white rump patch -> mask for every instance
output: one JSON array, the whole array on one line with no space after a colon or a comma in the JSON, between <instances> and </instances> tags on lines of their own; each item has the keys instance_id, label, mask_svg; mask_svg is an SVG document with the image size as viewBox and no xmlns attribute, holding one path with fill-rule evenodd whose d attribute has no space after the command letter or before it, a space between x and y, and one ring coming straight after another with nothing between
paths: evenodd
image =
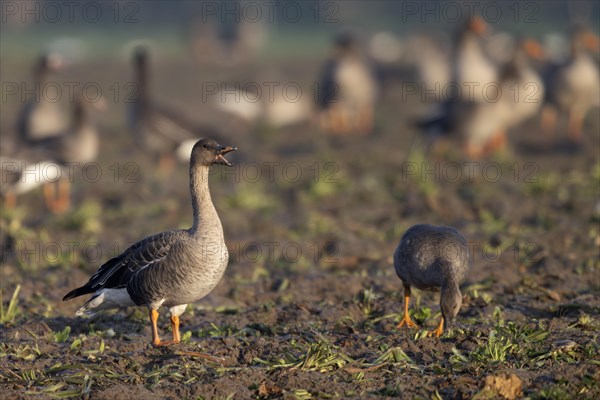
<instances>
[{"instance_id":1,"label":"white rump patch","mask_svg":"<svg viewBox=\"0 0 600 400\"><path fill-rule=\"evenodd\" d=\"M135 304L129 295L126 288L119 289L103 289L99 291L86 303L76 312L76 315L88 314L92 314L98 311L113 308L135 306Z\"/></svg>"}]
</instances>

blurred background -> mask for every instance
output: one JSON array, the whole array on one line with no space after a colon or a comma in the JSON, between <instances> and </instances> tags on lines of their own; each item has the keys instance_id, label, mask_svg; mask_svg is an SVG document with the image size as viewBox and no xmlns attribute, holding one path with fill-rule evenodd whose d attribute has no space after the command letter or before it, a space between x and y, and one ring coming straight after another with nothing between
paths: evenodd
<instances>
[{"instance_id":1,"label":"blurred background","mask_svg":"<svg viewBox=\"0 0 600 400\"><path fill-rule=\"evenodd\" d=\"M513 370L528 368L526 395L535 398L560 398L536 393L552 382L564 386L565 398L583 395L597 379L597 365L580 361L596 357L600 282L600 171L599 3L595 1L480 1L476 2L352 1L311 2L280 0L274 3L245 1L80 1L76 2L2 1L0 5L0 163L2 167L0 219L0 334L12 339L2 346L2 371L25 370L23 379L7 375L14 390L76 390L63 396L89 395L89 389L143 383L163 397L180 397L183 384L173 373L165 392L152 377L157 358L143 359L149 329L143 309L127 317L101 316L90 325L73 315L79 303L59 301L68 290L83 284L100 265L146 235L192 224L188 170L191 143L207 135L240 149L227 155L233 167L215 166L211 178L211 195L223 224L231 262L218 288L181 317L186 336L227 338L211 342L211 351L229 357L232 365L252 365L252 375L232 376L238 396L252 397L246 385L278 379L284 389L305 387L350 398L366 396L366 389L388 396L391 383L417 397L453 398L475 393L483 379L481 364L463 370L465 379L440 378L440 371L456 371L457 364L490 352L494 329L503 332L504 320L521 324L527 340L507 342ZM469 243L474 264L465 284L463 305L452 341L413 342L393 328L401 317L402 292L392 265L392 254L403 232L416 223L451 225L462 231ZM323 337L357 359L388 360L376 352L402 345L421 368L393 369L396 363L359 379L322 377L315 371L274 374L254 357L275 362L316 338ZM108 346L86 341L105 366L143 372L130 379L108 370L88 381L89 361L67 339L72 325L74 335L105 335ZM207 392L229 399L229 372L201 375L192 396ZM439 308L433 295L416 296L416 321L429 326ZM19 325L39 334L42 350L64 363L49 369L47 356L40 356L41 372L28 372L39 353ZM298 384L281 382L303 372L312 374ZM143 368L120 361L141 356ZM500 363L484 364L494 373ZM423 379L441 395L422 386ZM535 328L544 334L531 340Z\"/></svg>"},{"instance_id":2,"label":"blurred background","mask_svg":"<svg viewBox=\"0 0 600 400\"><path fill-rule=\"evenodd\" d=\"M383 267L404 230L417 221L457 225L483 249L476 257L532 243L536 260L582 239L581 257L588 261L598 231L569 230L569 240L544 235L559 226L567 230L598 219L598 41L598 2L480 2L476 8L467 3L378 1L278 2L272 5L246 1L211 2L175 1L76 2L72 5L31 1L2 2L0 65L3 97L0 122L2 163L2 283L20 283L24 271L35 271L59 287L72 287L123 246L155 231L190 225L187 160L193 139L211 135L224 144L240 147L230 158L235 167L214 170L212 188L233 257L233 270L251 283L279 270L284 275L297 268L315 271L326 263L344 268ZM280 245L299 243L300 255L268 254L263 243L275 240ZM461 91L466 83L503 89L503 95ZM77 272L66 277L48 272L42 266ZM68 250L63 243L76 241L79 248Z\"/></svg>"}]
</instances>

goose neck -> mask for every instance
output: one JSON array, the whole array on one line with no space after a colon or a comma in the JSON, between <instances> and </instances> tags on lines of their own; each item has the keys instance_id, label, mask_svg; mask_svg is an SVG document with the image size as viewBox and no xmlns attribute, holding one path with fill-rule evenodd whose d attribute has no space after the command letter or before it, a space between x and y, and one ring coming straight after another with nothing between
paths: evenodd
<instances>
[{"instance_id":1,"label":"goose neck","mask_svg":"<svg viewBox=\"0 0 600 400\"><path fill-rule=\"evenodd\" d=\"M193 224L190 230L191 235L203 235L204 231L212 229L216 223L220 228L220 222L211 198L208 181L209 179L209 167L202 165L198 166L190 165L190 187L193 211ZM215 233L221 232L222 236L222 229L217 229Z\"/></svg>"}]
</instances>

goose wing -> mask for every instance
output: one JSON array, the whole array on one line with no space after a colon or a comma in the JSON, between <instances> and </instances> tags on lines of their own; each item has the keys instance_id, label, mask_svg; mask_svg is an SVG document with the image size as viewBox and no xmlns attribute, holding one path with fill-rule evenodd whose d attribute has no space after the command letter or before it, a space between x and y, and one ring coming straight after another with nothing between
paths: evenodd
<instances>
[{"instance_id":1,"label":"goose wing","mask_svg":"<svg viewBox=\"0 0 600 400\"><path fill-rule=\"evenodd\" d=\"M132 276L137 272L160 262L168 256L171 250L188 232L184 230L175 230L161 233L148 237L138 242L131 246L120 255L106 262L98 270L85 285L68 293L62 300L68 300L83 295L93 293L101 289L114 288L125 288Z\"/></svg>"}]
</instances>

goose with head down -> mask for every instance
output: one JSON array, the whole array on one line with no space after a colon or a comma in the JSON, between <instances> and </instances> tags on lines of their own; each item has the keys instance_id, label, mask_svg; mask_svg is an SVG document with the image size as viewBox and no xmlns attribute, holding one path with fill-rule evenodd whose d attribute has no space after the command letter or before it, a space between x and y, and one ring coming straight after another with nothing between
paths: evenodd
<instances>
[{"instance_id":1,"label":"goose with head down","mask_svg":"<svg viewBox=\"0 0 600 400\"><path fill-rule=\"evenodd\" d=\"M418 327L409 316L409 304L412 285L420 290L441 291L440 305L442 317L436 330L431 333L438 337L441 336L449 322L458 314L462 303L462 297L459 286L465 278L469 268L469 257L467 243L463 235L454 228L422 224L411 227L403 236L394 254L394 264L396 273L403 282L405 299L404 306L404 316L398 327L405 325L409 327Z\"/></svg>"}]
</instances>

